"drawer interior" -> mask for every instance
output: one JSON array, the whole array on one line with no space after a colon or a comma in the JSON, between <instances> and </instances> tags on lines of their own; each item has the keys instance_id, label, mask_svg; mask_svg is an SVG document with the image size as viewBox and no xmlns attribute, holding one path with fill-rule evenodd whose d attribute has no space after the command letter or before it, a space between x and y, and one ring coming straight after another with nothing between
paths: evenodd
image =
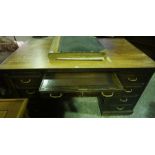
<instances>
[{"instance_id":1,"label":"drawer interior","mask_svg":"<svg viewBox=\"0 0 155 155\"><path fill-rule=\"evenodd\" d=\"M50 75L45 75L45 76L41 83L39 91L42 92L83 92L100 92L104 90L109 90L118 91L123 90L123 87L121 83L117 77L114 73L54 73Z\"/></svg>"}]
</instances>

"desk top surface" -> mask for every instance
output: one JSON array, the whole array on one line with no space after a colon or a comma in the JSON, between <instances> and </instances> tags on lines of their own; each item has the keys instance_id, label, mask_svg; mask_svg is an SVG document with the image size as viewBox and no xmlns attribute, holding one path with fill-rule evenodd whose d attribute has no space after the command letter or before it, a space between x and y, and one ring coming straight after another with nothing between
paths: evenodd
<instances>
[{"instance_id":1,"label":"desk top surface","mask_svg":"<svg viewBox=\"0 0 155 155\"><path fill-rule=\"evenodd\" d=\"M155 68L155 62L145 54L130 43L126 40L121 38L108 38L100 39L101 42L106 49L105 48L106 57L104 61L65 61L59 60L51 62L49 61L48 54L50 46L52 41L52 37L47 37L49 38L39 39L32 39L27 42L21 47L13 53L4 61L0 64L0 69L60 69L87 68L96 68L107 69L128 68Z\"/></svg>"}]
</instances>

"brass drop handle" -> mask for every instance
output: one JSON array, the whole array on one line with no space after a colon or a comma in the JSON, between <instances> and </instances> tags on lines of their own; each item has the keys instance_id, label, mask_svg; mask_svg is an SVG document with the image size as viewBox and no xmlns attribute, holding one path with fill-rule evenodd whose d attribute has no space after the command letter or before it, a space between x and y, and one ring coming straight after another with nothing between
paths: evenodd
<instances>
[{"instance_id":1,"label":"brass drop handle","mask_svg":"<svg viewBox=\"0 0 155 155\"><path fill-rule=\"evenodd\" d=\"M120 102L126 103L128 100L127 98L120 98Z\"/></svg>"},{"instance_id":2,"label":"brass drop handle","mask_svg":"<svg viewBox=\"0 0 155 155\"><path fill-rule=\"evenodd\" d=\"M109 98L113 96L114 94L112 91L111 94L106 94L103 92L101 92L101 95L105 97L109 97Z\"/></svg>"},{"instance_id":3,"label":"brass drop handle","mask_svg":"<svg viewBox=\"0 0 155 155\"><path fill-rule=\"evenodd\" d=\"M19 81L24 84L27 84L31 82L31 79L24 80L22 79Z\"/></svg>"},{"instance_id":4,"label":"brass drop handle","mask_svg":"<svg viewBox=\"0 0 155 155\"><path fill-rule=\"evenodd\" d=\"M36 91L34 90L26 90L26 92L27 94L32 95L36 93Z\"/></svg>"},{"instance_id":5,"label":"brass drop handle","mask_svg":"<svg viewBox=\"0 0 155 155\"><path fill-rule=\"evenodd\" d=\"M125 89L124 91L127 93L132 93L133 89L132 88L130 89Z\"/></svg>"},{"instance_id":6,"label":"brass drop handle","mask_svg":"<svg viewBox=\"0 0 155 155\"><path fill-rule=\"evenodd\" d=\"M52 93L51 93L48 95L52 98L60 98L64 95L61 93L58 95L52 95Z\"/></svg>"},{"instance_id":7,"label":"brass drop handle","mask_svg":"<svg viewBox=\"0 0 155 155\"><path fill-rule=\"evenodd\" d=\"M139 79L136 77L128 77L128 81L133 82L137 81Z\"/></svg>"},{"instance_id":8,"label":"brass drop handle","mask_svg":"<svg viewBox=\"0 0 155 155\"><path fill-rule=\"evenodd\" d=\"M120 111L124 110L125 106L118 106L115 108L119 111Z\"/></svg>"}]
</instances>

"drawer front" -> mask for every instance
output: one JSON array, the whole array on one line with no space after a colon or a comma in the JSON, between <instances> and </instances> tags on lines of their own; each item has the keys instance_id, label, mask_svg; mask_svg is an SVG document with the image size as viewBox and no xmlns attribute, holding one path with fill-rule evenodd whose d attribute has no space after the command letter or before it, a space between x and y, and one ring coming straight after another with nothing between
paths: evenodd
<instances>
[{"instance_id":1,"label":"drawer front","mask_svg":"<svg viewBox=\"0 0 155 155\"><path fill-rule=\"evenodd\" d=\"M139 97L143 91L144 89L144 87L138 86L140 87L135 87L132 86L128 87L124 87L124 90L120 91L104 91L101 93L102 97L108 98L113 97Z\"/></svg>"},{"instance_id":2,"label":"drawer front","mask_svg":"<svg viewBox=\"0 0 155 155\"><path fill-rule=\"evenodd\" d=\"M110 98L101 98L101 102L103 102L101 104L105 106L114 105L135 105L137 102L139 98L137 97L112 97Z\"/></svg>"},{"instance_id":3,"label":"drawer front","mask_svg":"<svg viewBox=\"0 0 155 155\"><path fill-rule=\"evenodd\" d=\"M50 92L48 93L40 93L42 97L51 98L55 98L68 97L66 98L73 97L91 97L96 96L94 97L99 96L102 94L99 92L68 92L70 93L62 92Z\"/></svg>"},{"instance_id":4,"label":"drawer front","mask_svg":"<svg viewBox=\"0 0 155 155\"><path fill-rule=\"evenodd\" d=\"M143 86L138 86L136 87L124 87L124 89L120 94L116 93L115 92L116 96L130 97L137 97L141 96L142 92L143 92L144 88Z\"/></svg>"},{"instance_id":5,"label":"drawer front","mask_svg":"<svg viewBox=\"0 0 155 155\"><path fill-rule=\"evenodd\" d=\"M62 94L65 96L97 96L101 95L102 91L105 90L109 90L118 91L123 90L123 87L115 74L111 73L67 73L56 73L54 74L49 76L49 75L44 77L44 79L43 79L39 89L40 93L47 95L47 94L53 96L53 94ZM60 96L62 95L57 95Z\"/></svg>"},{"instance_id":6,"label":"drawer front","mask_svg":"<svg viewBox=\"0 0 155 155\"><path fill-rule=\"evenodd\" d=\"M14 78L12 79L14 84L15 84L16 88L20 89L31 88L38 88L41 82L41 79L39 78L25 77L17 77L19 78Z\"/></svg>"},{"instance_id":7,"label":"drawer front","mask_svg":"<svg viewBox=\"0 0 155 155\"><path fill-rule=\"evenodd\" d=\"M33 98L38 97L39 94L37 89L27 89L23 90L18 90L18 91L20 95L20 97L22 97Z\"/></svg>"},{"instance_id":8,"label":"drawer front","mask_svg":"<svg viewBox=\"0 0 155 155\"><path fill-rule=\"evenodd\" d=\"M101 109L101 113L104 114L131 114L133 111L134 106L130 105L113 105L111 106L105 106Z\"/></svg>"},{"instance_id":9,"label":"drawer front","mask_svg":"<svg viewBox=\"0 0 155 155\"><path fill-rule=\"evenodd\" d=\"M120 73L116 75L118 76L118 77L121 82L124 86L135 86L140 85L144 86L148 81L150 77L149 75L137 74L126 73L122 74L124 73Z\"/></svg>"},{"instance_id":10,"label":"drawer front","mask_svg":"<svg viewBox=\"0 0 155 155\"><path fill-rule=\"evenodd\" d=\"M103 100L103 98L101 99L99 99L99 104L101 113L104 114L131 114L133 111L135 105L138 99L139 98L118 98L112 97L114 98L106 99Z\"/></svg>"},{"instance_id":11,"label":"drawer front","mask_svg":"<svg viewBox=\"0 0 155 155\"><path fill-rule=\"evenodd\" d=\"M68 97L68 93L67 95L61 92L51 92L49 93L40 93L40 95L41 97L51 99L49 98L54 99L60 99L64 97ZM75 94L74 95L78 96L81 95L77 93ZM72 94L71 93L69 97L71 97L71 95L73 96L73 94Z\"/></svg>"}]
</instances>

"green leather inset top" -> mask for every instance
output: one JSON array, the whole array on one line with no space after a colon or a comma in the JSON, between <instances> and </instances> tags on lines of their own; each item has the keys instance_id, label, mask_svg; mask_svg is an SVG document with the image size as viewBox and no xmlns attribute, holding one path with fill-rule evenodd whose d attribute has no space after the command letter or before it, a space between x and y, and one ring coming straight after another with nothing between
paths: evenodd
<instances>
[{"instance_id":1,"label":"green leather inset top","mask_svg":"<svg viewBox=\"0 0 155 155\"><path fill-rule=\"evenodd\" d=\"M102 44L95 38L97 37L87 36L62 36L60 40L59 49L57 50L61 53L76 52L99 52L103 50L104 50L104 48Z\"/></svg>"}]
</instances>

